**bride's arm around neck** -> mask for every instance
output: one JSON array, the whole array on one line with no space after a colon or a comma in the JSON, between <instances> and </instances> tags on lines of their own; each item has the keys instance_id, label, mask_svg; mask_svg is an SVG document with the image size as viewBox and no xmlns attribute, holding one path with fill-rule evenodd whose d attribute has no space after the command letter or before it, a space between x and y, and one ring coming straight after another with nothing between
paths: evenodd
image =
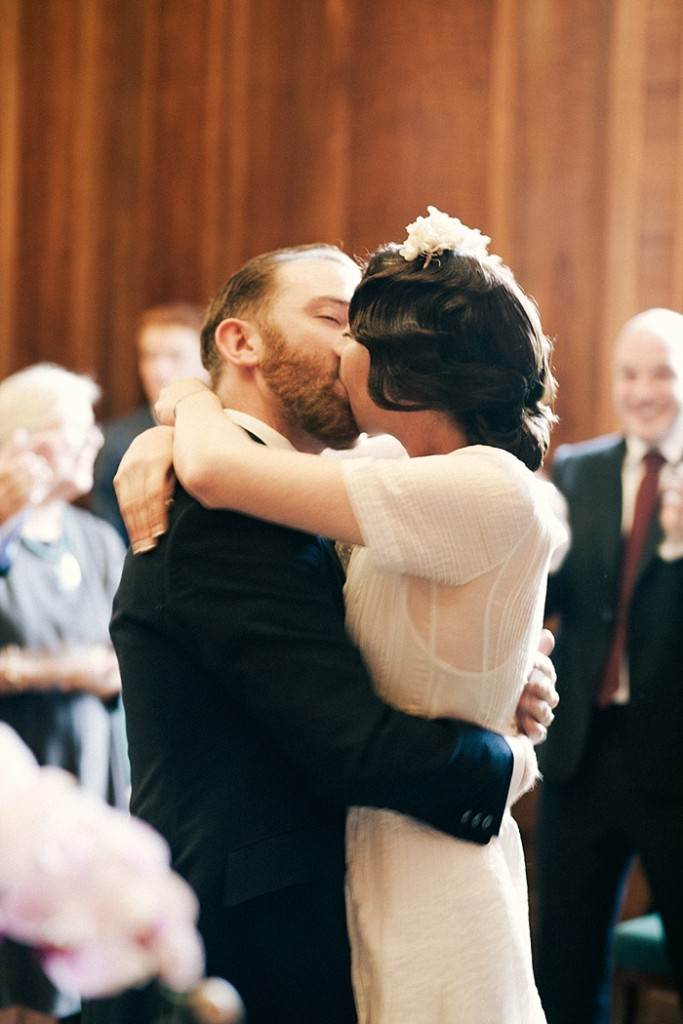
<instances>
[{"instance_id":1,"label":"bride's arm around neck","mask_svg":"<svg viewBox=\"0 0 683 1024\"><path fill-rule=\"evenodd\" d=\"M231 509L294 528L353 544L363 544L362 535L348 497L341 465L336 461L296 451L273 450L250 441L243 431L226 417L217 398L207 391L189 396L177 405L174 444L174 466L178 478L187 491L206 507Z\"/></svg>"}]
</instances>

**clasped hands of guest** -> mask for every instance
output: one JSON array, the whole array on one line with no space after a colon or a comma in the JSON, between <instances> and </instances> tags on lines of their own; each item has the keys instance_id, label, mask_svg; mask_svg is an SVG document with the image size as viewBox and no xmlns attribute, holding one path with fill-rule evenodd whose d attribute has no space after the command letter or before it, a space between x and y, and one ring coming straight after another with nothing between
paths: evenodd
<instances>
[{"instance_id":1,"label":"clasped hands of guest","mask_svg":"<svg viewBox=\"0 0 683 1024\"><path fill-rule=\"evenodd\" d=\"M49 465L47 447L50 440L48 435L36 434L31 437L24 431L16 431L13 437L0 451L0 524L8 521L21 512L28 505L39 504L49 491L53 480L53 472Z\"/></svg>"},{"instance_id":2,"label":"clasped hands of guest","mask_svg":"<svg viewBox=\"0 0 683 1024\"><path fill-rule=\"evenodd\" d=\"M45 651L22 648L15 645L8 645L0 650L0 693L39 692L55 689L65 692L86 692L105 700L116 697L122 688L117 660L112 648L104 644L69 645L58 651Z\"/></svg>"},{"instance_id":3,"label":"clasped hands of guest","mask_svg":"<svg viewBox=\"0 0 683 1024\"><path fill-rule=\"evenodd\" d=\"M683 466L667 467L662 471L661 488L661 524L666 540L671 544L683 546Z\"/></svg>"}]
</instances>

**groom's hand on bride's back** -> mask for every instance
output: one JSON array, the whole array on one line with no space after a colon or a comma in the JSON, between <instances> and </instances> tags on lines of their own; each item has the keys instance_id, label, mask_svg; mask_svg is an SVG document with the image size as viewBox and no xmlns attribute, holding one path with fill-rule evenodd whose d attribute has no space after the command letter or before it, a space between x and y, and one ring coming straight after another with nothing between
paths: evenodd
<instances>
[{"instance_id":1,"label":"groom's hand on bride's back","mask_svg":"<svg viewBox=\"0 0 683 1024\"><path fill-rule=\"evenodd\" d=\"M530 673L518 704L516 715L519 729L535 744L543 742L546 738L548 729L554 718L553 710L559 702L559 696L555 687L556 673L549 656L554 648L554 635L545 628L541 634L539 644Z\"/></svg>"}]
</instances>

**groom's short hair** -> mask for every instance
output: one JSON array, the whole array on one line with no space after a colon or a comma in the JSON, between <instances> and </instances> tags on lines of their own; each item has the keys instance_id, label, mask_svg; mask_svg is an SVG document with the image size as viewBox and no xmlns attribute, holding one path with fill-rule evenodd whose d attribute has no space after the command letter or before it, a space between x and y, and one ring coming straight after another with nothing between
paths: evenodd
<instances>
[{"instance_id":1,"label":"groom's short hair","mask_svg":"<svg viewBox=\"0 0 683 1024\"><path fill-rule=\"evenodd\" d=\"M283 248L255 256L247 262L227 280L219 292L209 304L201 331L201 349L203 366L210 372L213 383L222 366L221 358L215 343L215 331L219 324L228 317L235 317L263 321L267 315L269 305L276 291L275 281L278 266L288 262L325 259L348 263L353 261L338 246L325 243L315 243Z\"/></svg>"}]
</instances>

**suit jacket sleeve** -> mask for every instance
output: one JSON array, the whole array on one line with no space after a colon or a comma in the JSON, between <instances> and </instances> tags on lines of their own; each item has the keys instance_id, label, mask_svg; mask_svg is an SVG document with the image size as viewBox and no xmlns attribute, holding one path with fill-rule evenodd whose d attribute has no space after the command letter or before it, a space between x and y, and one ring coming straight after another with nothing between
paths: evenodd
<instances>
[{"instance_id":1,"label":"suit jacket sleeve","mask_svg":"<svg viewBox=\"0 0 683 1024\"><path fill-rule=\"evenodd\" d=\"M569 562L571 557L571 546L557 572L549 574L546 601L546 615L553 615L561 612L564 606ZM565 498L570 498L571 482L571 465L570 450L568 446L561 446L556 453L552 469L552 481ZM570 508L568 503L568 514Z\"/></svg>"},{"instance_id":2,"label":"suit jacket sleeve","mask_svg":"<svg viewBox=\"0 0 683 1024\"><path fill-rule=\"evenodd\" d=\"M388 808L417 817L446 832L483 844L499 830L512 772L512 756L507 742L498 734L456 721L418 719L390 708L376 696L360 656L345 634L339 587L332 587L319 559L328 557L317 539L229 512L208 512L193 504L177 518L169 542L166 613L194 659L200 658L203 670L220 680L237 714L248 715L282 752L315 793L344 803Z\"/></svg>"}]
</instances>

